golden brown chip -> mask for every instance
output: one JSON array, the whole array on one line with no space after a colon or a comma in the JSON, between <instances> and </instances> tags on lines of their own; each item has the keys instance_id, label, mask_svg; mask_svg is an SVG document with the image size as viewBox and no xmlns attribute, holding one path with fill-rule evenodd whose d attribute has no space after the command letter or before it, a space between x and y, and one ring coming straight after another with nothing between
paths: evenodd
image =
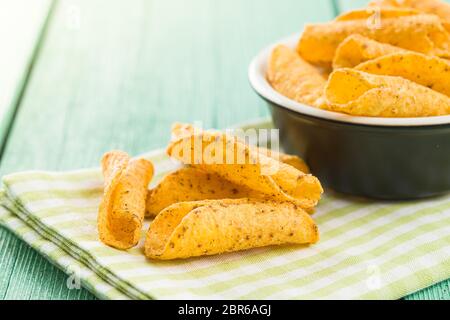
<instances>
[{"instance_id":1,"label":"golden brown chip","mask_svg":"<svg viewBox=\"0 0 450 320\"><path fill-rule=\"evenodd\" d=\"M441 18L446 29L450 31L450 4L443 1L437 0L375 0L368 5L371 7L376 7L380 8L384 7L397 8L410 8L415 9L422 12L430 14L434 14Z\"/></svg>"},{"instance_id":2,"label":"golden brown chip","mask_svg":"<svg viewBox=\"0 0 450 320\"><path fill-rule=\"evenodd\" d=\"M226 180L218 174L204 171L194 167L187 166L166 175L158 185L150 191L147 198L146 215L151 216L156 216L161 210L174 203L186 201L194 201L214 199L228 199L249 198L262 199L267 198L267 195L256 192L246 187ZM309 173L309 169L305 162L297 156L285 154L261 147L249 146L251 150L273 158L290 165L299 170L305 173ZM200 134L200 129L196 128L189 124L175 123L172 128L172 138L175 140L194 134L196 131Z\"/></svg>"},{"instance_id":3,"label":"golden brown chip","mask_svg":"<svg viewBox=\"0 0 450 320\"><path fill-rule=\"evenodd\" d=\"M153 167L151 163L144 159L131 159L125 152L119 151L112 151L105 154L102 159L102 168L105 181L104 194L99 208L98 221L98 230L101 241L106 244L119 249L127 249L133 247L138 243L139 239L145 212L145 205L148 185L153 175Z\"/></svg>"},{"instance_id":4,"label":"golden brown chip","mask_svg":"<svg viewBox=\"0 0 450 320\"><path fill-rule=\"evenodd\" d=\"M220 176L214 173L210 173L188 166L179 169L166 175L158 185L147 194L146 215L151 217L156 215L162 210L170 205L180 202L219 199L236 199L243 198L266 199L267 195L251 190L244 186L238 185L226 180ZM299 167L303 167L304 163L296 156L283 155L288 164ZM313 211L308 209L309 214Z\"/></svg>"},{"instance_id":5,"label":"golden brown chip","mask_svg":"<svg viewBox=\"0 0 450 320\"><path fill-rule=\"evenodd\" d=\"M334 21L344 21L360 19L378 19L395 18L405 16L417 15L421 12L412 8L405 7L403 8L397 7L390 7L389 6L381 8L382 7L371 7L362 9L358 9L346 12L336 17ZM375 23L376 21L369 20L368 23Z\"/></svg>"},{"instance_id":6,"label":"golden brown chip","mask_svg":"<svg viewBox=\"0 0 450 320\"><path fill-rule=\"evenodd\" d=\"M323 93L326 81L319 70L305 61L293 50L283 45L279 45L273 49L269 62L267 73L267 79L274 89L283 95L291 99L311 106L320 107L323 103Z\"/></svg>"},{"instance_id":7,"label":"golden brown chip","mask_svg":"<svg viewBox=\"0 0 450 320\"><path fill-rule=\"evenodd\" d=\"M309 168L303 159L295 155L286 154L284 153L262 147L257 147L249 144L249 148L253 151L257 152L282 162L288 164L301 171L305 173L310 173ZM180 123L174 123L172 126L172 141L181 139L182 138L197 133L201 133L201 129L197 128L190 124Z\"/></svg>"},{"instance_id":8,"label":"golden brown chip","mask_svg":"<svg viewBox=\"0 0 450 320\"><path fill-rule=\"evenodd\" d=\"M191 167L184 167L166 175L158 185L149 192L146 207L148 216L155 216L163 209L175 203L181 202L192 201L219 199L258 198L262 198L260 194L240 185L237 185L224 179L216 173L212 173Z\"/></svg>"},{"instance_id":9,"label":"golden brown chip","mask_svg":"<svg viewBox=\"0 0 450 320\"><path fill-rule=\"evenodd\" d=\"M417 84L409 80L399 77L374 75L352 69L343 68L333 72L330 77L326 90L326 95L329 109L333 111L341 112L359 116L392 117L411 117L434 116L450 114L450 98L442 94L423 86Z\"/></svg>"},{"instance_id":10,"label":"golden brown chip","mask_svg":"<svg viewBox=\"0 0 450 320\"><path fill-rule=\"evenodd\" d=\"M353 34L346 38L337 48L333 62L333 69L344 68L352 68L366 61L370 60L389 54L399 52L408 52L407 50L384 43L379 42L357 34Z\"/></svg>"},{"instance_id":11,"label":"golden brown chip","mask_svg":"<svg viewBox=\"0 0 450 320\"><path fill-rule=\"evenodd\" d=\"M264 155L256 151L235 137L216 132L203 131L174 141L170 144L167 150L168 155L177 159L184 163L207 172L216 173L224 179L259 192L278 200L295 200L302 208L311 208L316 205L323 190L317 178L309 174L304 173L291 166Z\"/></svg>"},{"instance_id":12,"label":"golden brown chip","mask_svg":"<svg viewBox=\"0 0 450 320\"><path fill-rule=\"evenodd\" d=\"M319 238L318 228L309 215L291 202L262 202L246 199L236 200L217 200L177 203L163 210L150 225L145 244L145 253L148 258L165 260L217 254L228 252L272 245L291 244L308 244L317 242Z\"/></svg>"},{"instance_id":13,"label":"golden brown chip","mask_svg":"<svg viewBox=\"0 0 450 320\"><path fill-rule=\"evenodd\" d=\"M410 52L404 53L395 53L362 63L355 68L358 70L363 71L368 73L380 75L399 76L417 83L444 94L450 97L450 61L433 56L428 56L418 53Z\"/></svg>"},{"instance_id":14,"label":"golden brown chip","mask_svg":"<svg viewBox=\"0 0 450 320\"><path fill-rule=\"evenodd\" d=\"M401 48L428 54L432 54L444 57L450 57L450 36L438 17L434 15L424 14L415 14L381 19L381 27L371 26L366 19L342 20L337 20L326 23L306 25L305 29L300 39L297 50L301 57L310 63L327 66L331 64L335 55L337 47L343 41L351 34L358 34L383 43L387 43Z\"/></svg>"},{"instance_id":15,"label":"golden brown chip","mask_svg":"<svg viewBox=\"0 0 450 320\"><path fill-rule=\"evenodd\" d=\"M281 152L277 152L273 150L260 147L249 146L251 147L249 148L255 150L258 152L281 162L289 165L303 172L304 173L310 173L310 170L308 166L303 159L295 155L286 154Z\"/></svg>"}]
</instances>

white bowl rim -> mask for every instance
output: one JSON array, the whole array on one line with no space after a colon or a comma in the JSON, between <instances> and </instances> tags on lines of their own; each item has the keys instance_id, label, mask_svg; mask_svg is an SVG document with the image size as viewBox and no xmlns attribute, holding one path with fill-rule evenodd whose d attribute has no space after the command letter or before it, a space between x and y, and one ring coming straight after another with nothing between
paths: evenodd
<instances>
[{"instance_id":1,"label":"white bowl rim","mask_svg":"<svg viewBox=\"0 0 450 320\"><path fill-rule=\"evenodd\" d=\"M248 75L250 83L256 92L266 99L278 105L293 111L309 116L335 121L361 125L376 126L430 126L450 124L450 115L426 117L396 118L368 117L354 116L320 109L303 104L290 99L282 95L272 88L266 78L267 62L272 51L276 45L283 44L289 47L294 48L299 38L301 33L296 33L292 35L274 43L260 51L256 57L254 57L249 66Z\"/></svg>"}]
</instances>

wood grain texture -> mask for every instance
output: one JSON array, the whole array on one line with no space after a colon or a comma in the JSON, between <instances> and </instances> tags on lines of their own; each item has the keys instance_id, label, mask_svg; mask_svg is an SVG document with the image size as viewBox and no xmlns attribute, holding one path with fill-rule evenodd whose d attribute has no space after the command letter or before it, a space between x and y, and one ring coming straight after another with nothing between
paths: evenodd
<instances>
[{"instance_id":1,"label":"wood grain texture","mask_svg":"<svg viewBox=\"0 0 450 320\"><path fill-rule=\"evenodd\" d=\"M6 139L10 124L13 120L15 111L19 103L38 51L39 45L51 4L50 0L5 0L0 3L0 88L0 146ZM14 293L17 299L25 298L32 295L30 291L34 287L27 287L27 277L16 279L14 270L19 269L23 266L22 261L31 257L33 261L28 264L29 269L22 273L26 276L35 276L39 280L40 274L35 267L39 265L46 265L46 270L56 270L46 260L30 249L4 229L0 229L0 298L10 298L7 293ZM13 289L24 285L28 290L19 290ZM44 292L48 287L42 287L43 297L49 294ZM53 281L50 276L48 281ZM22 254L26 251L28 255ZM76 296L81 295L77 292Z\"/></svg>"},{"instance_id":2,"label":"wood grain texture","mask_svg":"<svg viewBox=\"0 0 450 320\"><path fill-rule=\"evenodd\" d=\"M405 297L405 299L410 300L418 300L416 299L425 300L433 299L446 300L450 300L450 279L434 285L430 287ZM365 7L369 1L367 0L335 0L337 4L339 13L341 13L346 11ZM450 3L450 0L446 1Z\"/></svg>"},{"instance_id":3,"label":"wood grain texture","mask_svg":"<svg viewBox=\"0 0 450 320\"><path fill-rule=\"evenodd\" d=\"M272 1L268 0L191 0L135 0L126 2L121 0L58 1L37 62L31 75L9 138L0 168L0 174L29 169L70 169L97 165L102 153L113 148L120 148L134 154L165 146L168 140L170 124L175 121L201 121L205 127L224 127L246 120L268 115L265 103L252 92L247 80L247 67L252 57L263 47L276 40L299 30L305 21L324 21L332 18L333 12L330 0L303 1L293 0ZM0 297L19 298L85 299L94 297L80 289L78 293L66 288L66 276L6 231L1 230L0 255Z\"/></svg>"},{"instance_id":4,"label":"wood grain texture","mask_svg":"<svg viewBox=\"0 0 450 320\"><path fill-rule=\"evenodd\" d=\"M16 108L20 101L20 98L30 70L32 66L42 32L51 4L51 0L37 0L33 1L25 0L5 0L0 2L0 114L0 152L11 123L13 119Z\"/></svg>"},{"instance_id":5,"label":"wood grain texture","mask_svg":"<svg viewBox=\"0 0 450 320\"><path fill-rule=\"evenodd\" d=\"M39 56L28 83L0 165L0 174L29 169L70 169L97 165L99 158L104 151L114 148L121 148L133 154L164 146L168 140L169 125L174 121L201 121L207 127L221 127L268 114L265 105L252 91L247 82L247 66L252 56L262 47L275 40L298 30L305 21L323 21L332 18L334 12L331 0L302 1L294 0L271 1L207 0L178 1L150 0L116 1L68 0L58 2ZM0 229L0 298L15 299L95 299L87 290L69 290L66 286L67 276L7 231ZM449 281L407 297L415 299L449 299Z\"/></svg>"}]
</instances>

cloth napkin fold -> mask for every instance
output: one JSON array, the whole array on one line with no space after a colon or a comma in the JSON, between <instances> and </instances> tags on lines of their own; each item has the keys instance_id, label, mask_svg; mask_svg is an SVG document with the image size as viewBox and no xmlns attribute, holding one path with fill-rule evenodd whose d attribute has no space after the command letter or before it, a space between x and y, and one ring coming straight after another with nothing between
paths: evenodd
<instances>
[{"instance_id":1,"label":"cloth napkin fold","mask_svg":"<svg viewBox=\"0 0 450 320\"><path fill-rule=\"evenodd\" d=\"M378 202L326 193L313 216L319 227L321 238L320 242L311 246L286 246L263 248L214 256L175 261L150 261L143 254L144 235L150 221L146 222L139 245L127 251L116 250L99 242L96 225L97 211L102 193L102 178L99 168L69 172L25 172L8 175L3 178L4 191L0 195L1 201L0 222L63 270L79 278L83 286L99 297L106 299L240 299L396 299L450 277L450 195L426 200L402 202ZM178 166L160 150L145 156L155 164L156 174L153 185L165 174ZM259 123L254 126L265 127L270 123Z\"/></svg>"},{"instance_id":2,"label":"cloth napkin fold","mask_svg":"<svg viewBox=\"0 0 450 320\"><path fill-rule=\"evenodd\" d=\"M0 225L2 225L14 233L19 238L36 250L56 266L68 274L67 282L71 289L78 289L80 284L90 291L96 293L99 298L108 299L127 300L131 298L113 287L101 278L92 270L85 265L74 258L53 243L42 236L36 231L20 219L14 214L0 206ZM104 296L102 292L109 292L109 296ZM88 277L90 281L85 281Z\"/></svg>"}]
</instances>

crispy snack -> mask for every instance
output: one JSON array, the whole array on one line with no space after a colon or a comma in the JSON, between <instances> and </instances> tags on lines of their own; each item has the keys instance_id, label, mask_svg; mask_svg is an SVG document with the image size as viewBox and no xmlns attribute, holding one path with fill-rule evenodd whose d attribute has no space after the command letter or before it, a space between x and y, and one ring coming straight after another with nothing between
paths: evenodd
<instances>
[{"instance_id":1,"label":"crispy snack","mask_svg":"<svg viewBox=\"0 0 450 320\"><path fill-rule=\"evenodd\" d=\"M410 8L415 9L422 12L430 14L434 14L441 18L446 29L450 31L450 4L443 1L437 0L375 0L370 3L368 7L375 7L406 8Z\"/></svg>"},{"instance_id":2,"label":"crispy snack","mask_svg":"<svg viewBox=\"0 0 450 320\"><path fill-rule=\"evenodd\" d=\"M297 169L305 173L310 173L309 167L307 165L304 160L297 156L274 151L266 148L249 145L249 148L253 151L257 152L292 166ZM172 141L178 140L184 137L189 136L196 133L201 133L200 129L195 127L190 124L180 123L174 123L172 126Z\"/></svg>"},{"instance_id":3,"label":"crispy snack","mask_svg":"<svg viewBox=\"0 0 450 320\"><path fill-rule=\"evenodd\" d=\"M133 247L138 243L139 239L145 212L145 202L149 183L153 175L153 165L148 161L144 159L131 159L125 152L119 151L111 151L104 155L101 162L103 173L105 180L104 194L99 208L98 221L98 230L101 241L106 244L119 249L127 249Z\"/></svg>"},{"instance_id":4,"label":"crispy snack","mask_svg":"<svg viewBox=\"0 0 450 320\"><path fill-rule=\"evenodd\" d=\"M385 6L382 8L375 7L371 7L360 9L352 10L341 14L335 18L335 21L346 21L360 19L381 19L402 17L407 16L416 15L421 12L412 8L404 7L405 8L397 7L393 7ZM368 20L369 23L376 22L374 21Z\"/></svg>"},{"instance_id":5,"label":"crispy snack","mask_svg":"<svg viewBox=\"0 0 450 320\"><path fill-rule=\"evenodd\" d=\"M146 211L146 216L155 216L162 210L172 204L185 201L193 201L219 199L233 199L246 198L265 199L266 195L252 190L246 187L226 180L218 174L205 171L189 166L179 169L166 175L158 185L148 193ZM305 173L309 173L309 169L305 162L300 158L296 156L276 152L272 150L253 146L248 146L251 150L273 158L290 165L299 170ZM188 124L177 123L173 125L172 132L173 139L176 140L194 134L195 130L199 130Z\"/></svg>"},{"instance_id":6,"label":"crispy snack","mask_svg":"<svg viewBox=\"0 0 450 320\"><path fill-rule=\"evenodd\" d=\"M308 166L303 159L295 155L286 154L281 152L277 152L273 150L267 149L266 148L250 146L250 149L256 150L260 153L267 156L286 164L287 164L303 172L304 173L310 173L310 170Z\"/></svg>"},{"instance_id":7,"label":"crispy snack","mask_svg":"<svg viewBox=\"0 0 450 320\"><path fill-rule=\"evenodd\" d=\"M433 56L428 56L418 53L410 52L404 53L396 53L380 57L376 59L365 62L357 66L356 69L362 71L373 74L381 75L398 76L407 79L444 94L450 97L450 61Z\"/></svg>"},{"instance_id":8,"label":"crispy snack","mask_svg":"<svg viewBox=\"0 0 450 320\"><path fill-rule=\"evenodd\" d=\"M145 254L148 258L165 260L217 254L228 252L272 245L291 244L306 244L318 242L319 237L318 228L309 215L292 202L259 202L247 199L239 199L237 200L217 200L177 203L163 210L150 225L145 244Z\"/></svg>"},{"instance_id":9,"label":"crispy snack","mask_svg":"<svg viewBox=\"0 0 450 320\"><path fill-rule=\"evenodd\" d=\"M293 50L283 45L279 45L273 49L269 62L267 73L267 78L273 88L283 95L291 99L311 106L320 107L323 103L323 93L326 83L326 79L319 70L305 61Z\"/></svg>"},{"instance_id":10,"label":"crispy snack","mask_svg":"<svg viewBox=\"0 0 450 320\"><path fill-rule=\"evenodd\" d=\"M160 183L153 189L149 193L147 198L146 213L149 216L155 216L165 208L175 203L181 202L192 201L220 199L257 198L261 198L260 194L243 186L235 184L224 179L216 173L211 173L195 168L187 166L179 169L166 175Z\"/></svg>"},{"instance_id":11,"label":"crispy snack","mask_svg":"<svg viewBox=\"0 0 450 320\"><path fill-rule=\"evenodd\" d=\"M316 205L323 190L317 178L309 174L304 173L291 166L264 155L244 143L235 137L218 132L202 131L181 138L172 142L167 149L168 155L194 167L208 172L215 173L227 180L261 193L268 197L279 200L289 200L294 201L303 208L311 208Z\"/></svg>"},{"instance_id":12,"label":"crispy snack","mask_svg":"<svg viewBox=\"0 0 450 320\"><path fill-rule=\"evenodd\" d=\"M311 63L319 65L327 66L331 65L338 46L343 41L351 34L358 34L380 42L387 43L401 48L428 54L432 54L444 57L450 57L450 36L438 17L434 15L422 14L415 14L413 15L401 15L397 17L388 17L380 19L381 23L380 27L372 26L368 23L367 17L350 20L346 20L345 17L339 19L328 23L314 24L306 25L297 47L298 52L302 58ZM364 12L358 12L358 17L363 16ZM380 14L383 18L385 10L381 10ZM395 14L391 10L388 16Z\"/></svg>"},{"instance_id":13,"label":"crispy snack","mask_svg":"<svg viewBox=\"0 0 450 320\"><path fill-rule=\"evenodd\" d=\"M358 116L399 117L411 117L434 116L450 114L450 98L442 94L423 86L417 84L411 81L400 77L384 76L374 75L352 69L347 69L343 68L333 72L330 77L326 90L326 95L328 104L327 108L333 111L342 112Z\"/></svg>"},{"instance_id":14,"label":"crispy snack","mask_svg":"<svg viewBox=\"0 0 450 320\"><path fill-rule=\"evenodd\" d=\"M333 69L346 68L352 68L366 61L370 60L389 54L399 52L408 52L407 50L384 43L379 42L357 34L353 34L346 38L338 47L335 54L333 62Z\"/></svg>"},{"instance_id":15,"label":"crispy snack","mask_svg":"<svg viewBox=\"0 0 450 320\"><path fill-rule=\"evenodd\" d=\"M179 202L220 199L234 199L245 198L264 199L265 195L250 189L244 186L235 184L226 180L217 174L204 171L193 167L188 166L179 169L166 175L158 185L148 193L146 207L146 216L155 216L162 210L170 205ZM299 157L283 154L279 155L281 161L293 166L306 173L308 169L305 163Z\"/></svg>"}]
</instances>

